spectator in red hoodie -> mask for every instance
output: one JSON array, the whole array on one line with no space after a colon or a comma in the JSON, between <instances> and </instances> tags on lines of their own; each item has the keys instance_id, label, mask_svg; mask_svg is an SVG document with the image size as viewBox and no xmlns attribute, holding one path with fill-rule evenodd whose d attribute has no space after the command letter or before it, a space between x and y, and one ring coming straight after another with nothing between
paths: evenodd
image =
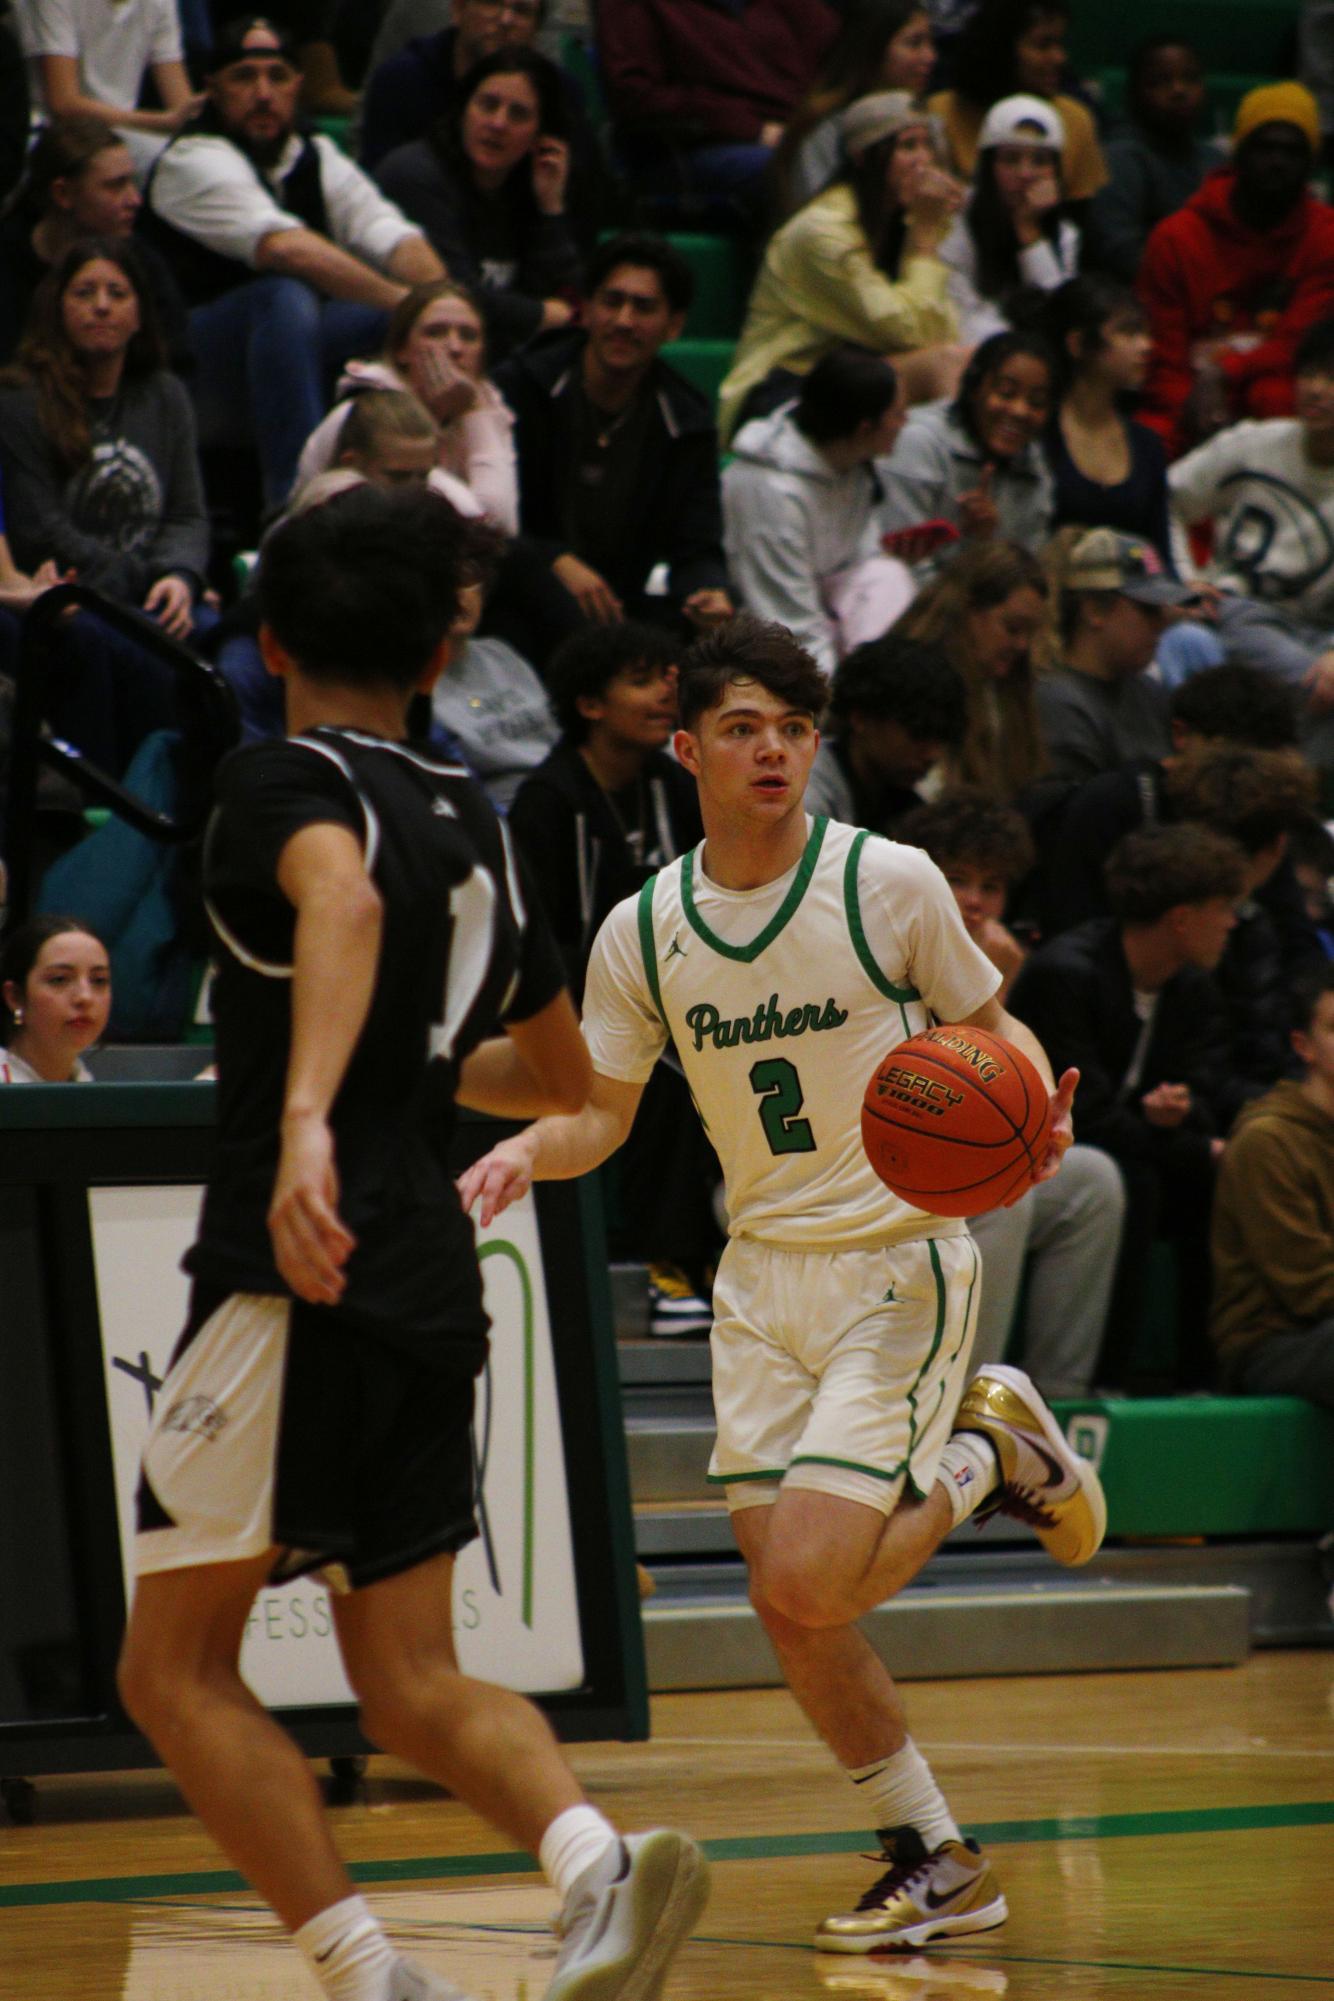
<instances>
[{"instance_id":1,"label":"spectator in red hoodie","mask_svg":"<svg viewBox=\"0 0 1334 2001\"><path fill-rule=\"evenodd\" d=\"M1311 196L1307 184L1321 141L1316 101L1302 85L1285 81L1251 90L1237 110L1232 163L1210 175L1183 208L1153 229L1140 267L1139 292L1150 318L1155 349L1144 393L1143 419L1161 433L1174 455L1237 419L1285 416L1293 412L1293 357L1299 337L1311 324L1334 313L1334 209Z\"/></svg>"},{"instance_id":2,"label":"spectator in red hoodie","mask_svg":"<svg viewBox=\"0 0 1334 2001\"><path fill-rule=\"evenodd\" d=\"M762 207L771 158L795 105L804 97L837 30L839 17L823 0L597 0L597 39L619 148L641 191L720 221L753 221Z\"/></svg>"}]
</instances>

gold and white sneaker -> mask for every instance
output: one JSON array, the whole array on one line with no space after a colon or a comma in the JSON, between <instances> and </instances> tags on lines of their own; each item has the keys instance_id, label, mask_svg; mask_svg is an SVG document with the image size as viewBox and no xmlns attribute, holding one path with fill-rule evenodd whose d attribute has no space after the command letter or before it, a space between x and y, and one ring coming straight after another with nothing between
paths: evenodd
<instances>
[{"instance_id":1,"label":"gold and white sneaker","mask_svg":"<svg viewBox=\"0 0 1334 2001\"><path fill-rule=\"evenodd\" d=\"M889 1865L852 1913L831 1915L819 1924L814 1942L818 1951L846 1954L862 1954L919 1947L936 1937L953 1937L993 1929L1007 1920L1008 1908L988 1862L973 1842L948 1841L929 1853L914 1826L879 1830L883 1856Z\"/></svg>"},{"instance_id":2,"label":"gold and white sneaker","mask_svg":"<svg viewBox=\"0 0 1334 2001\"><path fill-rule=\"evenodd\" d=\"M1107 1524L1106 1503L1096 1469L1072 1448L1034 1384L1021 1369L989 1363L974 1376L958 1408L953 1431L973 1431L988 1437L997 1454L1002 1486L976 1511L978 1521L998 1511L1029 1523L1055 1560L1072 1568L1089 1562L1102 1544Z\"/></svg>"}]
</instances>

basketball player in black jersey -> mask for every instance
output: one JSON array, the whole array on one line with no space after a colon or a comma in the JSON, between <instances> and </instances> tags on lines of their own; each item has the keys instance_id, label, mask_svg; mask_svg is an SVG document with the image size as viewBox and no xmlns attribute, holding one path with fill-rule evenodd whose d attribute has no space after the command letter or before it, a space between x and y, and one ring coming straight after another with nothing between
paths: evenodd
<instances>
[{"instance_id":1,"label":"basketball player in black jersey","mask_svg":"<svg viewBox=\"0 0 1334 2001\"><path fill-rule=\"evenodd\" d=\"M706 1867L693 1842L668 1830L622 1839L584 1799L540 1712L523 1698L460 1674L451 1639L453 1557L474 1535L470 1419L488 1331L473 1240L446 1161L454 1102L523 1119L582 1106L591 1071L554 949L500 824L462 770L405 740L408 700L433 682L446 657L468 532L448 504L426 492L361 490L288 521L266 543L259 583L265 663L286 682L289 739L240 749L222 768L205 860L205 891L217 939L218 1142L198 1238L187 1258L193 1301L145 1449L139 1494L138 1581L121 1664L121 1696L211 1833L288 1926L330 2001L466 2001L455 1987L400 1960L339 1862L307 1760L247 1689L237 1666L248 1613L262 1586L319 1568L330 1582L339 1646L371 1740L414 1763L538 1856L565 1904L550 2001L650 2001L706 1897Z\"/></svg>"}]
</instances>

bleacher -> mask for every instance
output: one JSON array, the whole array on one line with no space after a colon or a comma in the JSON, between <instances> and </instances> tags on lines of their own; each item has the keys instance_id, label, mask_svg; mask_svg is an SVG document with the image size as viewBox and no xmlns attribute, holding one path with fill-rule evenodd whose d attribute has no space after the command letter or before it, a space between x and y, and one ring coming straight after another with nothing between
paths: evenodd
<instances>
[{"instance_id":1,"label":"bleacher","mask_svg":"<svg viewBox=\"0 0 1334 2001\"><path fill-rule=\"evenodd\" d=\"M1236 1664L1255 1647L1328 1644L1327 1581L1317 1543L1334 1521L1334 1414L1294 1398L1184 1397L1076 1401L1054 1407L1067 1437L1098 1466L1108 1501L1108 1540L1086 1571L1057 1572L1029 1531L1002 1517L955 1531L909 1587L865 1622L900 1679ZM658 1592L644 1609L650 1684L656 1691L705 1686L777 1686L775 1660L753 1616L724 1506L704 1480L714 1431L705 1347L626 1339L619 1343L638 1557L652 1572Z\"/></svg>"}]
</instances>

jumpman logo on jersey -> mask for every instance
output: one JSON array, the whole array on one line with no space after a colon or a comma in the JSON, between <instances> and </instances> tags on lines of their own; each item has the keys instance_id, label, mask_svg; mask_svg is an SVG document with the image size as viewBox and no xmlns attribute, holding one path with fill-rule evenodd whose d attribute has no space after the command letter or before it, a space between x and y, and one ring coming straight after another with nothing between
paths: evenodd
<instances>
[{"instance_id":1,"label":"jumpman logo on jersey","mask_svg":"<svg viewBox=\"0 0 1334 2001\"><path fill-rule=\"evenodd\" d=\"M670 945L664 957L668 960L675 956L686 957L686 953L679 943L679 934L674 934Z\"/></svg>"},{"instance_id":2,"label":"jumpman logo on jersey","mask_svg":"<svg viewBox=\"0 0 1334 2001\"><path fill-rule=\"evenodd\" d=\"M895 1293L895 1289L892 1283L883 1297L882 1303L897 1303Z\"/></svg>"}]
</instances>

